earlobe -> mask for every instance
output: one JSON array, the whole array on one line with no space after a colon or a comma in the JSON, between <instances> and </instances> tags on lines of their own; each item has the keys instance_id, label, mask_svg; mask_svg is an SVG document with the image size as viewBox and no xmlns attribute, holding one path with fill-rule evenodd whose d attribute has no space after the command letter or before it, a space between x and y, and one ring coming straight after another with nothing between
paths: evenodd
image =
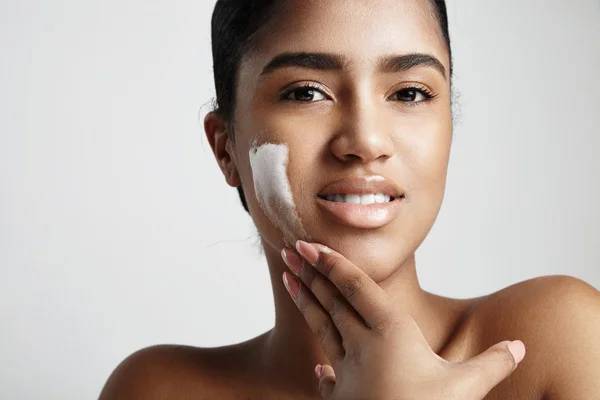
<instances>
[{"instance_id":1,"label":"earlobe","mask_svg":"<svg viewBox=\"0 0 600 400\"><path fill-rule=\"evenodd\" d=\"M228 184L233 187L241 186L241 182L235 162L233 143L227 131L225 122L222 117L213 111L208 113L204 119L204 127L206 135L216 160Z\"/></svg>"}]
</instances>

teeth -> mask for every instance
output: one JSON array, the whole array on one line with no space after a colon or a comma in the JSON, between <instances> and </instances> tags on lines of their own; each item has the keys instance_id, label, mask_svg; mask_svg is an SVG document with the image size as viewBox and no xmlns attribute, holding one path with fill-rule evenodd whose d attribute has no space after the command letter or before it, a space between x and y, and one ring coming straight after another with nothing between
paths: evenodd
<instances>
[{"instance_id":1,"label":"teeth","mask_svg":"<svg viewBox=\"0 0 600 400\"><path fill-rule=\"evenodd\" d=\"M366 194L360 196L360 203L364 205L372 204L375 203L374 198L374 194Z\"/></svg>"},{"instance_id":2,"label":"teeth","mask_svg":"<svg viewBox=\"0 0 600 400\"><path fill-rule=\"evenodd\" d=\"M334 202L342 202L346 203L355 204L367 205L377 203L385 203L390 202L391 198L390 196L379 193L373 194L365 194L361 195L353 194L346 194L326 195L325 198L326 200Z\"/></svg>"},{"instance_id":3,"label":"teeth","mask_svg":"<svg viewBox=\"0 0 600 400\"><path fill-rule=\"evenodd\" d=\"M344 202L346 203L357 204L361 204L361 195L347 194L344 197Z\"/></svg>"}]
</instances>

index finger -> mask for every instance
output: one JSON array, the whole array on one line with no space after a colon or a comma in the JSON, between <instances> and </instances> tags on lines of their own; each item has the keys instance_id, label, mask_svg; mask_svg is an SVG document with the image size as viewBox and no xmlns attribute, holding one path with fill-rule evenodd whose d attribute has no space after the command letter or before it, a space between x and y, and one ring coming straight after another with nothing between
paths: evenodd
<instances>
[{"instance_id":1,"label":"index finger","mask_svg":"<svg viewBox=\"0 0 600 400\"><path fill-rule=\"evenodd\" d=\"M323 245L315 243L308 243L299 239L296 243L296 250L323 275L332 282L343 296L370 327L379 330L385 330L392 321L390 313L388 297L384 290L363 271L350 261L339 253Z\"/></svg>"}]
</instances>

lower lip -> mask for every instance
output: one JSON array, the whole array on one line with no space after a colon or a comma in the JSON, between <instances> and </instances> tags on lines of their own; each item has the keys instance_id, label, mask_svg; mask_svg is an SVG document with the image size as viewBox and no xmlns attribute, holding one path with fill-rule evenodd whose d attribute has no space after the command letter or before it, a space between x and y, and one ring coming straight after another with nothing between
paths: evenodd
<instances>
[{"instance_id":1,"label":"lower lip","mask_svg":"<svg viewBox=\"0 0 600 400\"><path fill-rule=\"evenodd\" d=\"M317 197L317 204L345 225L352 227L366 229L372 229L381 227L387 224L397 217L400 207L403 202L404 198L400 197L386 203L375 203L367 205L337 202L333 202Z\"/></svg>"}]
</instances>

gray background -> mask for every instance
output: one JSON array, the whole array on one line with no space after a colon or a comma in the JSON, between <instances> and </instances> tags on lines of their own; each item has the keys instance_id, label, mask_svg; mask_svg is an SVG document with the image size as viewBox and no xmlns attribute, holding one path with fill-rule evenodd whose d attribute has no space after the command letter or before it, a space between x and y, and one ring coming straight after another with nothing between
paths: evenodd
<instances>
[{"instance_id":1,"label":"gray background","mask_svg":"<svg viewBox=\"0 0 600 400\"><path fill-rule=\"evenodd\" d=\"M273 322L272 296L266 265L258 250L255 230L238 201L237 194L221 177L199 122L208 109L206 103L214 96L209 23L214 1L92 0L3 0L0 5L1 52L0 73L0 385L0 399L95 399L112 369L133 350L161 342L213 347L242 341L268 330ZM600 178L600 2L596 0L507 0L503 1L453 0L448 2L461 115L455 132L445 201L435 226L416 256L422 287L445 296L465 298L486 294L540 275L567 274L600 288Z\"/></svg>"}]
</instances>

